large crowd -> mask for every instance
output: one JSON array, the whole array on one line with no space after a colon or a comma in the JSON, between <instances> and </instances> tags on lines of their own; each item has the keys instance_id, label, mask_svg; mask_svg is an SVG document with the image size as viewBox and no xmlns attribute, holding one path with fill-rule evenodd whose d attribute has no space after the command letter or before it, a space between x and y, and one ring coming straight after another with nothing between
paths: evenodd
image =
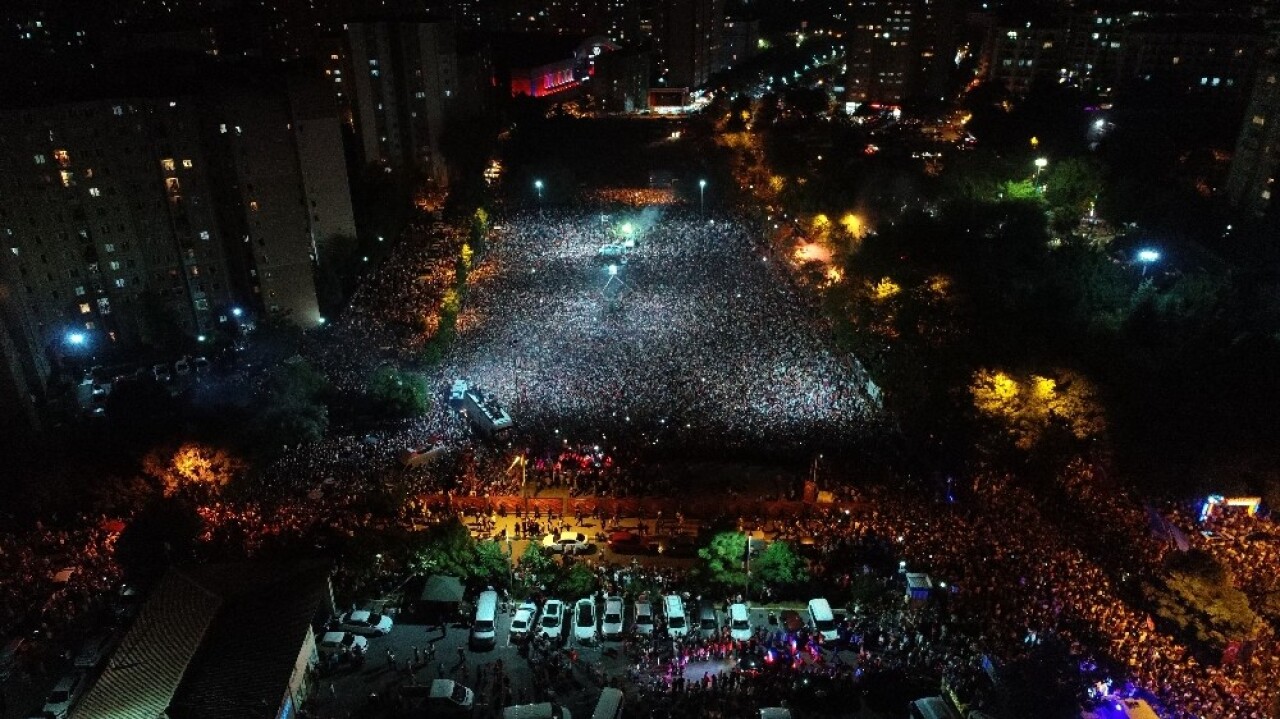
<instances>
[{"instance_id":1,"label":"large crowd","mask_svg":"<svg viewBox=\"0 0 1280 719\"><path fill-rule=\"evenodd\" d=\"M498 220L482 268L473 273L455 344L429 376L438 401L426 416L365 434L335 433L316 444L290 448L261 475L275 501L203 504L202 557L259 553L273 543L335 531L349 535L385 520L365 504L394 474L422 494L445 491L482 496L559 488L585 495L671 494L681 480L645 470L641 458L658 446L798 449L816 439L835 444L858 435L877 415L874 386L856 361L836 355L820 311L794 285L746 220L669 205L643 210L623 204L533 207L513 210ZM922 504L894 491L844 488L841 494L870 508L859 513L820 509L763 523L771 537L813 538L813 573L827 586L846 587L863 575L886 575L852 561L871 547L946 581L943 601L922 608L886 603L852 607L842 633L844 653L834 656L765 631L746 644L706 638L635 646L634 670L624 681L646 711L728 716L798 696L797 677L852 688L869 670L902 669L943 677L947 687L981 705L988 658L1008 666L1047 641L1062 642L1079 665L1082 703L1090 686L1145 695L1167 719L1269 716L1280 677L1272 641L1234 665L1205 662L1133 603L1123 585L1127 561L1136 575L1150 574L1170 547L1153 536L1141 506L1091 466L1074 465L1058 484L1073 512L1070 522L1047 511L1042 500L1017 482L986 477L959 503ZM358 392L379 364L412 362L433 329L434 314L453 278L458 237L445 227L416 226L379 272L364 279L348 313L327 328L308 354L342 391ZM121 579L110 553L118 528L84 517L79 530L47 529L0 537L0 619L12 625L24 617L50 635ZM1214 541L1185 513L1172 512L1194 543L1220 559L1252 598L1276 591L1280 545L1254 535L1280 536L1269 520L1224 513L1214 518ZM518 422L517 450L482 443L442 398L457 377L504 399ZM667 570L599 565L604 591L678 590L687 578ZM790 670L743 674L729 667L743 652L760 650L785 657ZM451 447L450 460L408 469L399 460L404 448ZM625 260L598 258L599 246L619 240L628 221L637 244ZM413 522L437 519L442 508L407 503ZM720 662L724 668L690 678L689 662Z\"/></svg>"},{"instance_id":2,"label":"large crowd","mask_svg":"<svg viewBox=\"0 0 1280 719\"><path fill-rule=\"evenodd\" d=\"M756 239L754 228L738 217L708 216L679 207L630 213L589 206L558 206L514 211L502 221L489 259L497 268L474 286L460 322L458 347L445 364L444 377L462 377L504 399L525 431L534 435L610 436L653 445L701 445L711 436L719 446L783 448L812 443L817 436L834 444L861 433L876 410L869 379L855 360L835 355L820 310L788 282L784 269ZM599 258L600 247L631 239L637 244L625 257Z\"/></svg>"}]
</instances>

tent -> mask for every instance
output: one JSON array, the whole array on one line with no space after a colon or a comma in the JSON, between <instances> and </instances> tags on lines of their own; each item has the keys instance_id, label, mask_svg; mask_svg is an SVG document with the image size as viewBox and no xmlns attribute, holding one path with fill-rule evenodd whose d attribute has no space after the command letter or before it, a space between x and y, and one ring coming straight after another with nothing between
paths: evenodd
<instances>
[{"instance_id":1,"label":"tent","mask_svg":"<svg viewBox=\"0 0 1280 719\"><path fill-rule=\"evenodd\" d=\"M446 575L433 575L426 579L416 601L413 602L413 613L421 617L441 621L450 621L457 617L464 598L465 589L462 582L458 577Z\"/></svg>"}]
</instances>

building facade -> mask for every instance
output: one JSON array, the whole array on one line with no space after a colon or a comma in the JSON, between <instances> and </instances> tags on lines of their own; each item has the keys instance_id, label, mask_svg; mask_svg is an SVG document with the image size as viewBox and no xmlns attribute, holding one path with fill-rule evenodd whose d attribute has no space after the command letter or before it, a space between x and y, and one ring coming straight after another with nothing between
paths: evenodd
<instances>
[{"instance_id":1,"label":"building facade","mask_svg":"<svg viewBox=\"0 0 1280 719\"><path fill-rule=\"evenodd\" d=\"M419 170L440 186L448 185L447 168L441 153L441 139L455 107L464 101L460 96L459 61L452 22L377 20L347 24L348 68L344 84L351 104L354 129L366 164L377 164L388 168Z\"/></svg>"},{"instance_id":2,"label":"building facade","mask_svg":"<svg viewBox=\"0 0 1280 719\"><path fill-rule=\"evenodd\" d=\"M657 9L655 26L652 31L658 56L658 73L661 83L668 87L697 87L706 83L712 74L720 69L721 51L724 20L724 0L664 0Z\"/></svg>"},{"instance_id":3,"label":"building facade","mask_svg":"<svg viewBox=\"0 0 1280 719\"><path fill-rule=\"evenodd\" d=\"M1274 196L1280 189L1276 187L1277 177L1280 173L1280 61L1270 57L1258 73L1234 153L1226 186L1226 196L1231 203L1241 210L1256 217L1272 216Z\"/></svg>"}]
</instances>

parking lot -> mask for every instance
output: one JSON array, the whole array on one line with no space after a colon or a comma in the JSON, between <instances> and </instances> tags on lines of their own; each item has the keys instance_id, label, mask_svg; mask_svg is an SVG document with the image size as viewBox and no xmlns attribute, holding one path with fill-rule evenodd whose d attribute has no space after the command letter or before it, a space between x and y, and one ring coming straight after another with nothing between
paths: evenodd
<instances>
[{"instance_id":1,"label":"parking lot","mask_svg":"<svg viewBox=\"0 0 1280 719\"><path fill-rule=\"evenodd\" d=\"M510 627L516 604L498 607L495 648L478 652L469 647L469 619L444 626L397 622L388 636L370 638L363 665L345 661L333 672L323 673L311 705L319 717L374 716L422 716L421 700L401 698L402 688L429 684L436 678L450 678L475 691L475 717L498 716L507 705L552 700L568 708L575 717L589 717L606 680L625 678L634 659L628 660L626 649L635 618L634 597L624 601L624 636L584 643L574 639L573 600L565 600L566 608L561 624L560 639L544 650L527 641L513 641ZM576 657L569 672L553 685L539 685L534 663L549 661L549 654L559 654L566 665ZM692 682L734 668L734 659L709 659L687 663L683 676ZM756 606L749 609L751 628L778 629L788 608ZM691 632L699 631L697 604L692 601L686 609ZM722 607L715 607L717 626L724 627L727 620ZM499 673L506 678L505 688L499 688L496 678ZM601 617L602 605L597 604L597 628Z\"/></svg>"}]
</instances>

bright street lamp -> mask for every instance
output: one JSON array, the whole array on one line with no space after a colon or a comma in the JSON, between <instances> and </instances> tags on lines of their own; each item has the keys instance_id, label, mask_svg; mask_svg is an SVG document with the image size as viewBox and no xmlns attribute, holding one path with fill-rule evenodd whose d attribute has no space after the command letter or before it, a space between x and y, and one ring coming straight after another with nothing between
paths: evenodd
<instances>
[{"instance_id":1,"label":"bright street lamp","mask_svg":"<svg viewBox=\"0 0 1280 719\"><path fill-rule=\"evenodd\" d=\"M1160 253L1156 250L1147 248L1138 251L1136 255L1137 260L1142 264L1142 276L1145 276L1148 266L1152 263L1158 261L1161 257Z\"/></svg>"},{"instance_id":2,"label":"bright street lamp","mask_svg":"<svg viewBox=\"0 0 1280 719\"><path fill-rule=\"evenodd\" d=\"M707 185L707 181L704 179L699 179L700 197L700 212L705 214L705 189Z\"/></svg>"},{"instance_id":3,"label":"bright street lamp","mask_svg":"<svg viewBox=\"0 0 1280 719\"><path fill-rule=\"evenodd\" d=\"M542 190L544 185L542 180L538 179L533 183L537 192L540 202L542 198Z\"/></svg>"},{"instance_id":4,"label":"bright street lamp","mask_svg":"<svg viewBox=\"0 0 1280 719\"><path fill-rule=\"evenodd\" d=\"M66 337L67 342L71 345L76 346L83 346L86 342L86 335L81 332L70 332Z\"/></svg>"},{"instance_id":5,"label":"bright street lamp","mask_svg":"<svg viewBox=\"0 0 1280 719\"><path fill-rule=\"evenodd\" d=\"M1033 182L1038 188L1039 184L1039 178L1041 171L1048 165L1048 160L1042 156L1034 160L1035 169L1036 168Z\"/></svg>"},{"instance_id":6,"label":"bright street lamp","mask_svg":"<svg viewBox=\"0 0 1280 719\"><path fill-rule=\"evenodd\" d=\"M231 309L231 314L235 317L239 318L243 315L243 311L240 307L235 307Z\"/></svg>"}]
</instances>

